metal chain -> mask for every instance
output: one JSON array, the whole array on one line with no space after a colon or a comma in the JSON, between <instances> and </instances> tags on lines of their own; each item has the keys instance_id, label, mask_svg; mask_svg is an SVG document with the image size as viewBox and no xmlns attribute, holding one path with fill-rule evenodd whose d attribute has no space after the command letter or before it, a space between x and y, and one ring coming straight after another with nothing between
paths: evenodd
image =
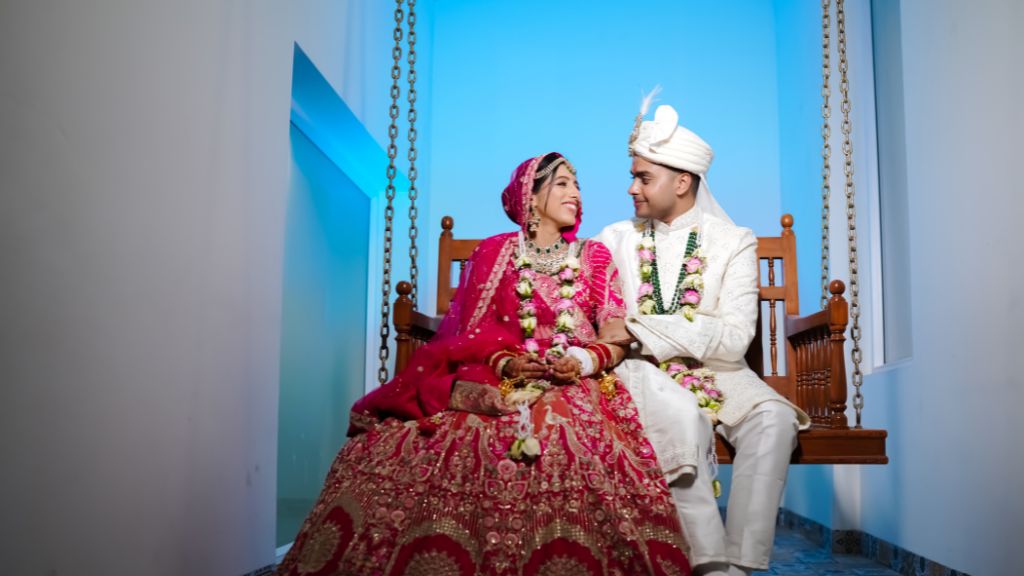
<instances>
[{"instance_id":1,"label":"metal chain","mask_svg":"<svg viewBox=\"0 0 1024 576\"><path fill-rule=\"evenodd\" d=\"M831 188L830 184L831 170L830 166L831 148L830 141L831 133L830 120L831 116L830 97L830 77L831 71L830 48L830 0L822 0L822 101L822 116L823 120L821 132L823 140L822 155L823 160L822 177L822 205L821 266L822 270L821 283L822 290L821 297L821 309L827 308L830 295L829 289L830 273L830 204Z\"/></svg>"},{"instance_id":2,"label":"metal chain","mask_svg":"<svg viewBox=\"0 0 1024 576\"><path fill-rule=\"evenodd\" d=\"M417 0L408 0L408 43L409 47L408 60L408 82L409 86L408 99L409 104L408 117L409 126L408 131L409 148L408 152L409 166L408 174L409 184L409 233L410 245L409 249L410 265L411 298L414 308L418 308L418 268L417 264L418 248L416 243L418 232L416 221L418 214L416 203L418 192L416 185L417 173L416 163L417 155L416 143L417 133L415 126L417 118L416 104L417 94L415 86L417 77L415 68L416 58L415 44L416 40L415 24L416 20L415 5Z\"/></svg>"},{"instance_id":3,"label":"metal chain","mask_svg":"<svg viewBox=\"0 0 1024 576\"><path fill-rule=\"evenodd\" d=\"M390 354L389 346L391 302L391 272L392 246L395 188L394 181L397 172L395 164L397 153L396 141L398 134L397 120L399 115L398 99L400 94L398 82L401 76L400 60L402 55L401 42L403 38L402 22L404 18L402 7L403 0L396 0L396 5L394 18L396 23L393 33L395 45L391 51L394 63L391 70L392 84L390 92L392 102L389 112L391 120L388 130L389 139L387 177L384 242L384 253L380 334L381 340L379 352L380 366L378 372L378 381L382 384L388 380L388 369L387 364Z\"/></svg>"},{"instance_id":4,"label":"metal chain","mask_svg":"<svg viewBox=\"0 0 1024 576\"><path fill-rule=\"evenodd\" d=\"M853 176L852 145L850 136L852 128L850 118L851 106L849 96L848 65L846 53L846 40L844 0L836 0L838 36L839 69L841 75L840 90L842 94L841 110L843 114L842 131L844 139L843 144L846 200L847 204L850 304L851 332L852 347L851 354L853 365L853 383L855 390L853 404L856 414L856 428L861 428L861 419L864 400L861 390L863 375L861 369L862 356L860 346L861 331L859 324L860 313L859 298L857 240L856 225L855 192Z\"/></svg>"}]
</instances>

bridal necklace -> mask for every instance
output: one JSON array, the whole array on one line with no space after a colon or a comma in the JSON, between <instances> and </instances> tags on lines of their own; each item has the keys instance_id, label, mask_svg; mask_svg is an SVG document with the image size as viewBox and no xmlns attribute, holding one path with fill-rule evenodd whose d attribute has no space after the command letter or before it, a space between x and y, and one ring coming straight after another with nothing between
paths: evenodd
<instances>
[{"instance_id":1,"label":"bridal necklace","mask_svg":"<svg viewBox=\"0 0 1024 576\"><path fill-rule=\"evenodd\" d=\"M523 248L521 252L526 254L531 261L532 267L537 273L548 275L553 275L559 272L568 252L569 245L560 235L556 241L549 246L543 248L536 245L532 240L524 239Z\"/></svg>"}]
</instances>

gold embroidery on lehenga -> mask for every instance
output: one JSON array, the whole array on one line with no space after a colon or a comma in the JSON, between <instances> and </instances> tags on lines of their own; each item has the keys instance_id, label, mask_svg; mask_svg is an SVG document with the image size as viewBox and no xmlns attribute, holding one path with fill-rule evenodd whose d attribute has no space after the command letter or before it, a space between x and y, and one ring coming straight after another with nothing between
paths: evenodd
<instances>
[{"instance_id":1,"label":"gold embroidery on lehenga","mask_svg":"<svg viewBox=\"0 0 1024 576\"><path fill-rule=\"evenodd\" d=\"M444 552L431 550L422 552L415 553L409 562L409 564L403 572L403 576L460 576L461 572L456 561Z\"/></svg>"},{"instance_id":2,"label":"gold embroidery on lehenga","mask_svg":"<svg viewBox=\"0 0 1024 576\"><path fill-rule=\"evenodd\" d=\"M304 554L298 565L299 572L305 574L317 572L324 568L334 554L337 547L340 543L340 531L334 524L324 523L318 527L310 537L303 550Z\"/></svg>"},{"instance_id":3,"label":"gold embroidery on lehenga","mask_svg":"<svg viewBox=\"0 0 1024 576\"><path fill-rule=\"evenodd\" d=\"M660 571L667 576L684 576L684 573L673 563L664 558L658 557L657 561Z\"/></svg>"},{"instance_id":4,"label":"gold embroidery on lehenga","mask_svg":"<svg viewBox=\"0 0 1024 576\"><path fill-rule=\"evenodd\" d=\"M537 576L562 576L578 574L585 574L589 573L585 565L577 560L567 556L555 555L545 561L540 567L537 572Z\"/></svg>"}]
</instances>

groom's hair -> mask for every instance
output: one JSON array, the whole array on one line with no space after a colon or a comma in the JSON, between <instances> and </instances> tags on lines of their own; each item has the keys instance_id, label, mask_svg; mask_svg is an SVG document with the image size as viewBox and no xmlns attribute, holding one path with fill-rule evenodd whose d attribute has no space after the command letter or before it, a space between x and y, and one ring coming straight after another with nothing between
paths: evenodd
<instances>
[{"instance_id":1,"label":"groom's hair","mask_svg":"<svg viewBox=\"0 0 1024 576\"><path fill-rule=\"evenodd\" d=\"M651 161L654 163L670 171L675 175L685 174L689 174L691 177L689 192L696 198L701 177L699 174L686 170Z\"/></svg>"}]
</instances>

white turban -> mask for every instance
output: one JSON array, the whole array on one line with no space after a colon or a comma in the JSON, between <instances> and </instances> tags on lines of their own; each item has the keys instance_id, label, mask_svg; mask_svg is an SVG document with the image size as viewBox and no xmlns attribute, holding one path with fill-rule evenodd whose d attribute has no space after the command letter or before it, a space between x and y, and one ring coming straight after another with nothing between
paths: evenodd
<instances>
[{"instance_id":1,"label":"white turban","mask_svg":"<svg viewBox=\"0 0 1024 576\"><path fill-rule=\"evenodd\" d=\"M653 121L642 122L637 131L636 137L631 146L631 151L652 162L701 175L706 174L713 158L713 152L710 146L693 132L678 124L678 114L671 106L662 105L657 108Z\"/></svg>"},{"instance_id":2,"label":"white turban","mask_svg":"<svg viewBox=\"0 0 1024 576\"><path fill-rule=\"evenodd\" d=\"M663 105L657 107L653 121L640 121L654 92L646 98L630 139L630 155L634 154L654 163L699 175L700 183L697 195L696 208L732 224L732 221L716 201L708 188L706 174L713 158L713 151L707 143L693 132L678 124L679 115L671 106Z\"/></svg>"}]
</instances>

